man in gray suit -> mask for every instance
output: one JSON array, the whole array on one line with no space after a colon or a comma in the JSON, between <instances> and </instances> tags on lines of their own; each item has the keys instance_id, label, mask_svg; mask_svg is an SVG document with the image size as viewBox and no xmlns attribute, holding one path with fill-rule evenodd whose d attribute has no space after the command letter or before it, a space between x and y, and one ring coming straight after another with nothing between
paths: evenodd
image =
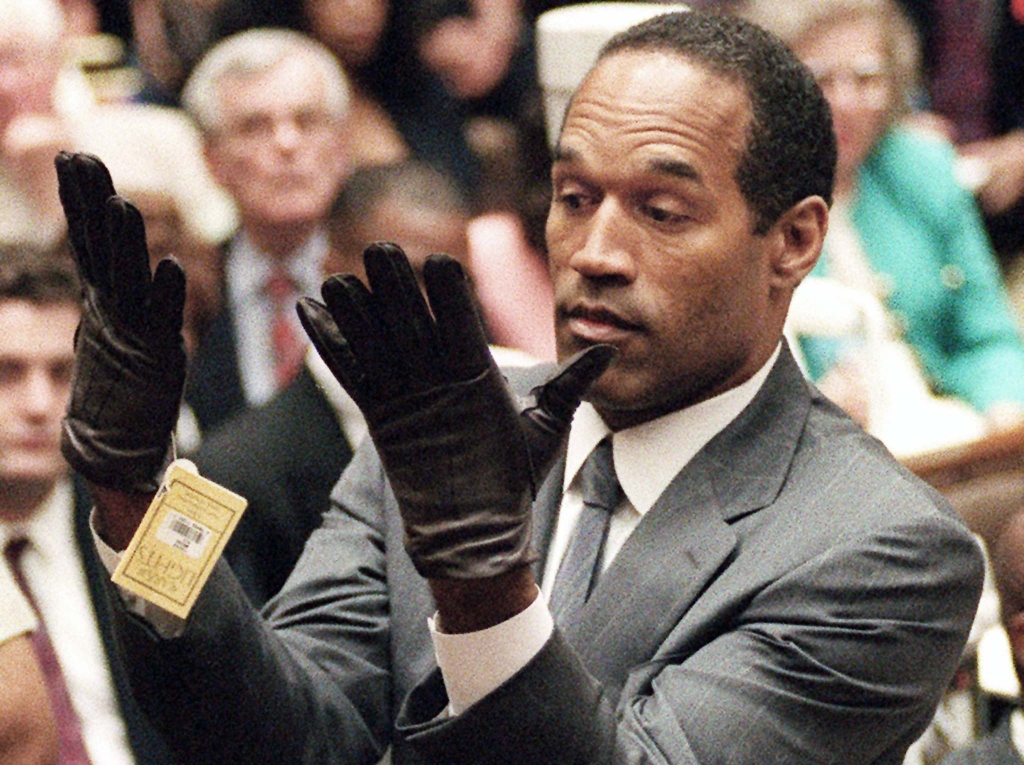
<instances>
[{"instance_id":1,"label":"man in gray suit","mask_svg":"<svg viewBox=\"0 0 1024 765\"><path fill-rule=\"evenodd\" d=\"M392 744L395 763L754 763L779 762L896 763L925 725L958 660L982 585L981 553L953 511L804 380L781 336L790 295L817 260L827 223L836 148L828 109L810 74L776 39L736 19L693 13L661 16L611 40L569 106L556 153L548 230L562 368L509 381L527 399L512 399L491 363L458 263L440 256L424 265L425 301L399 248L374 245L364 254L369 287L346 275L325 281L322 302L303 301L299 313L322 356L365 413L373 440L358 452L332 495L332 506L280 594L258 615L248 605L227 565L217 566L187 623L174 623L140 606L123 607L120 633L138 698L187 763L259 762L372 763ZM91 297L78 344L79 362L117 408L83 395L69 407L64 451L93 484L100 547L126 547L161 468L184 363L175 337L183 276L166 260L152 278L124 266L143 257L132 215L94 159L63 156L58 162L64 206ZM140 296L141 314L123 296Z\"/></svg>"}]
</instances>

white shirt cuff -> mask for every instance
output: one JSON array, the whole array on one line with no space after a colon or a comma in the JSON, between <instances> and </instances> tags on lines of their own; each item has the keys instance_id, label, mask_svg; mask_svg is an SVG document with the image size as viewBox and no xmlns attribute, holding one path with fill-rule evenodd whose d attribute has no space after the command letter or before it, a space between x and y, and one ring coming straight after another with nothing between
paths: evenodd
<instances>
[{"instance_id":1,"label":"white shirt cuff","mask_svg":"<svg viewBox=\"0 0 1024 765\"><path fill-rule=\"evenodd\" d=\"M180 637L184 633L186 622L179 617L153 604L125 588L115 585L128 612L137 616L149 624L160 638L169 639ZM95 509L93 509L90 518L90 527L100 561L109 574L113 574L124 554L114 550L101 539L96 530L95 523Z\"/></svg>"},{"instance_id":2,"label":"white shirt cuff","mask_svg":"<svg viewBox=\"0 0 1024 765\"><path fill-rule=\"evenodd\" d=\"M458 715L496 689L520 670L541 650L553 632L554 626L543 592L538 591L538 596L532 604L523 611L498 625L472 633L446 634L437 630L437 613L428 622L438 664L448 693L450 714Z\"/></svg>"}]
</instances>

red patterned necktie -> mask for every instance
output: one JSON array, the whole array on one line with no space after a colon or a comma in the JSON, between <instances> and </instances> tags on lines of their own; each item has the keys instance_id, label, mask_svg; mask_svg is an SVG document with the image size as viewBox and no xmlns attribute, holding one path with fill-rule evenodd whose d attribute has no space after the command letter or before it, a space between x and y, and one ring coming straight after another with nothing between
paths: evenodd
<instances>
[{"instance_id":1,"label":"red patterned necktie","mask_svg":"<svg viewBox=\"0 0 1024 765\"><path fill-rule=\"evenodd\" d=\"M281 390L293 380L302 366L306 345L296 330L292 319L295 309L297 294L293 280L280 268L275 268L268 277L264 288L273 305L273 314L271 326L271 338L275 361L274 368L276 389Z\"/></svg>"},{"instance_id":2,"label":"red patterned necktie","mask_svg":"<svg viewBox=\"0 0 1024 765\"><path fill-rule=\"evenodd\" d=\"M89 765L90 761L83 741L80 721L73 707L59 662L46 630L44 622L25 579L21 563L22 555L31 543L26 537L11 539L3 551L10 569L20 588L39 618L39 626L31 635L31 641L46 683L52 709L58 726L60 750L59 765Z\"/></svg>"}]
</instances>

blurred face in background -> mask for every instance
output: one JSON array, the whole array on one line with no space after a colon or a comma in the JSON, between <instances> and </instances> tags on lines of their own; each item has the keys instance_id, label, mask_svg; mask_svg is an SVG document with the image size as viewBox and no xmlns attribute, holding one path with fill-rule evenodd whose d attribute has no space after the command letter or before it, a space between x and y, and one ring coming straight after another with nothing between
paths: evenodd
<instances>
[{"instance_id":1,"label":"blurred face in background","mask_svg":"<svg viewBox=\"0 0 1024 765\"><path fill-rule=\"evenodd\" d=\"M2 138L11 122L21 114L50 114L53 109L53 92L61 67L59 46L34 37L17 28L5 28L5 24L0 23L0 154L2 154Z\"/></svg>"},{"instance_id":2,"label":"blurred face in background","mask_svg":"<svg viewBox=\"0 0 1024 765\"><path fill-rule=\"evenodd\" d=\"M343 138L344 118L331 108L322 73L308 57L296 56L283 61L264 73L255 76L226 78L220 84L221 121L219 127L207 134L205 149L211 173L235 200L245 226L280 227L315 224L324 217L348 169L348 161Z\"/></svg>"},{"instance_id":3,"label":"blurred face in background","mask_svg":"<svg viewBox=\"0 0 1024 765\"><path fill-rule=\"evenodd\" d=\"M61 421L68 402L74 357L73 340L80 313L77 305L69 303L41 304L18 299L0 299L0 486L14 486L29 483L47 486L57 481L67 469L60 452Z\"/></svg>"},{"instance_id":4,"label":"blurred face in background","mask_svg":"<svg viewBox=\"0 0 1024 765\"><path fill-rule=\"evenodd\" d=\"M465 265L467 257L467 230L468 220L465 216L409 205L394 198L386 198L376 205L370 214L350 224L332 226L332 252L326 267L327 273L352 272L365 279L361 257L364 246L372 241L390 241L398 243L406 254L422 287L422 268L428 256L437 253L449 254Z\"/></svg>"},{"instance_id":5,"label":"blurred face in background","mask_svg":"<svg viewBox=\"0 0 1024 765\"><path fill-rule=\"evenodd\" d=\"M388 14L388 0L306 0L304 7L312 35L330 49L346 68L362 66L372 59L384 30Z\"/></svg>"},{"instance_id":6,"label":"blurred face in background","mask_svg":"<svg viewBox=\"0 0 1024 765\"><path fill-rule=\"evenodd\" d=\"M886 33L879 18L872 16L862 16L818 27L793 46L794 50L815 75L831 107L838 146L837 180L839 186L852 182L861 163L865 160L891 120L895 95L891 61L888 52Z\"/></svg>"}]
</instances>

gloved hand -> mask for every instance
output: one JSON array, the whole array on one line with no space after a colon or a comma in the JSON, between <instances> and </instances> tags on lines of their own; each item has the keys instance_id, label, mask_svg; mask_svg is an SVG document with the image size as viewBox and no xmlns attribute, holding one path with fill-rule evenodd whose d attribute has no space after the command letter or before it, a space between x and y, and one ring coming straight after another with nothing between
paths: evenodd
<instances>
[{"instance_id":1,"label":"gloved hand","mask_svg":"<svg viewBox=\"0 0 1024 765\"><path fill-rule=\"evenodd\" d=\"M56 158L60 197L68 224L69 236L83 290L83 313L76 335L72 393L62 431L61 451L71 466L96 485L129 493L154 492L167 457L172 430L176 424L185 377L186 357L182 332L186 275L174 259L163 259L151 277L143 220L137 208L116 195L109 173L98 157L60 152Z\"/></svg>"},{"instance_id":2,"label":"gloved hand","mask_svg":"<svg viewBox=\"0 0 1024 765\"><path fill-rule=\"evenodd\" d=\"M394 244L375 244L365 248L364 257L369 289L353 275L330 276L321 287L324 304L304 297L298 305L301 322L328 366L362 410L400 508L405 528L407 550L421 576L437 579L469 579L495 576L530 563L535 557L530 546L530 508L536 490L553 461L583 394L608 366L615 351L611 346L593 346L567 363L553 379L533 391L529 405L520 413L492 359L462 266L449 256L431 255L423 269L429 311L405 254Z\"/></svg>"}]
</instances>

